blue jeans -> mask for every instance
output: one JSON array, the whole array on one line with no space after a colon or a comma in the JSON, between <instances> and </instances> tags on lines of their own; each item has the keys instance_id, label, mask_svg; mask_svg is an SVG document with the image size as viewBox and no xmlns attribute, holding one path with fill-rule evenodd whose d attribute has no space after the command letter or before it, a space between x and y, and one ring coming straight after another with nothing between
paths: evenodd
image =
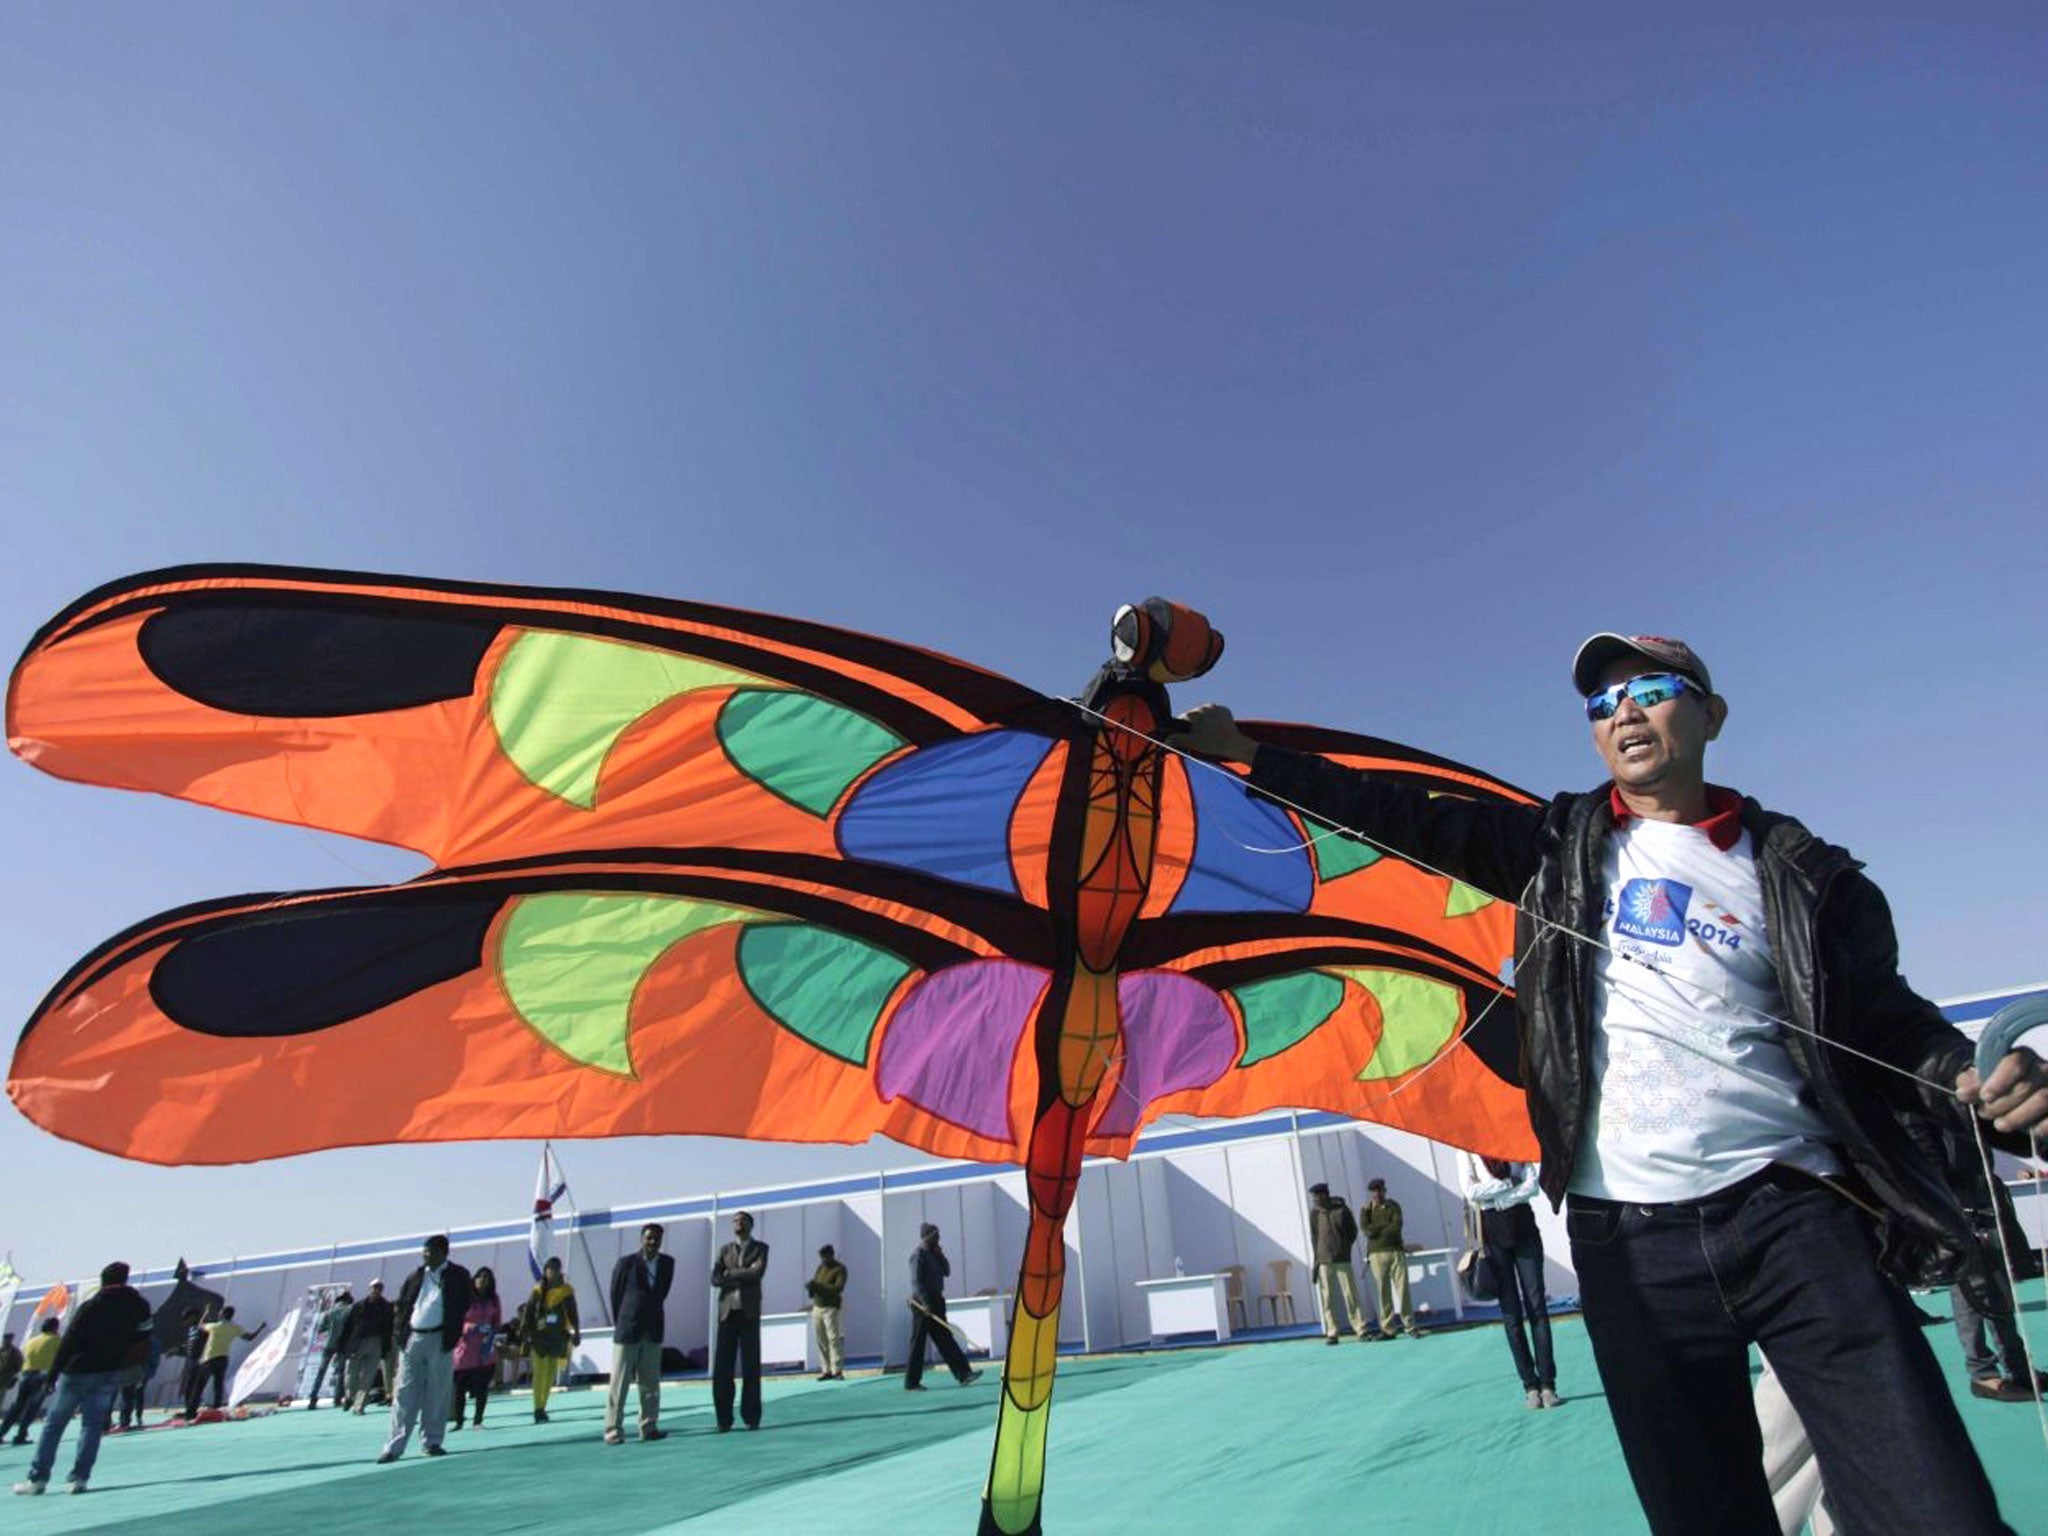
<instances>
[{"instance_id":1,"label":"blue jeans","mask_svg":"<svg viewBox=\"0 0 2048 1536\"><path fill-rule=\"evenodd\" d=\"M1567 1221L1590 1339L1619 1440L1645 1515L1657 1536L1779 1536L1752 1396L1748 1346L1761 1346L1809 1434L1841 1529L1848 1536L1945 1536L2005 1532L1989 1483L1905 1294L1879 1272L1867 1220L1848 1200L1807 1176L1775 1167L1705 1200L1650 1206L1571 1197Z\"/></svg>"},{"instance_id":2,"label":"blue jeans","mask_svg":"<svg viewBox=\"0 0 2048 1536\"><path fill-rule=\"evenodd\" d=\"M79 1373L65 1371L57 1380L28 1474L29 1481L47 1484L64 1431L75 1414L80 1417L80 1439L69 1481L84 1482L90 1478L108 1417L120 1386L120 1370Z\"/></svg>"},{"instance_id":3,"label":"blue jeans","mask_svg":"<svg viewBox=\"0 0 2048 1536\"><path fill-rule=\"evenodd\" d=\"M1513 1360L1524 1389L1554 1388L1556 1380L1551 1330L1544 1280L1544 1253L1539 1236L1515 1245L1486 1244L1482 1254L1494 1278L1505 1331Z\"/></svg>"}]
</instances>

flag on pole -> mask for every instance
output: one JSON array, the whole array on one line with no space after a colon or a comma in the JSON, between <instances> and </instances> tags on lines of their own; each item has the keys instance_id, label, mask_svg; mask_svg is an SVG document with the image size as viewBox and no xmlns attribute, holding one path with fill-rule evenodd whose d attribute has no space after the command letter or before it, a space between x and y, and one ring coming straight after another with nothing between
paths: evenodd
<instances>
[{"instance_id":1,"label":"flag on pole","mask_svg":"<svg viewBox=\"0 0 2048 1536\"><path fill-rule=\"evenodd\" d=\"M553 1220L555 1203L566 1196L567 1186L550 1145L545 1143L536 1182L529 1240L529 1264L533 1280L538 1283L546 1262L553 1253Z\"/></svg>"},{"instance_id":2,"label":"flag on pole","mask_svg":"<svg viewBox=\"0 0 2048 1536\"><path fill-rule=\"evenodd\" d=\"M15 1270L10 1261L0 1260L0 1322L10 1319L15 1298L24 1278Z\"/></svg>"},{"instance_id":3,"label":"flag on pole","mask_svg":"<svg viewBox=\"0 0 2048 1536\"><path fill-rule=\"evenodd\" d=\"M71 1304L71 1294L67 1285L59 1281L41 1298L30 1317L27 1331L32 1332L38 1328L46 1317L62 1317Z\"/></svg>"}]
</instances>

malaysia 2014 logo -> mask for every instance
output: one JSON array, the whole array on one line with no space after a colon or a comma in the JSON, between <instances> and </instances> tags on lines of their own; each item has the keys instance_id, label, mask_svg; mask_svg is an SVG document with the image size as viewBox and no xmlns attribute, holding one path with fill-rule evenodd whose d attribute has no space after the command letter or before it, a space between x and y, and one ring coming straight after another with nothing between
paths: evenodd
<instances>
[{"instance_id":1,"label":"malaysia 2014 logo","mask_svg":"<svg viewBox=\"0 0 2048 1536\"><path fill-rule=\"evenodd\" d=\"M1685 915L1693 893L1691 887L1681 882L1663 879L1631 879L1624 885L1615 920L1615 931L1621 935L1665 946L1677 946L1685 941Z\"/></svg>"}]
</instances>

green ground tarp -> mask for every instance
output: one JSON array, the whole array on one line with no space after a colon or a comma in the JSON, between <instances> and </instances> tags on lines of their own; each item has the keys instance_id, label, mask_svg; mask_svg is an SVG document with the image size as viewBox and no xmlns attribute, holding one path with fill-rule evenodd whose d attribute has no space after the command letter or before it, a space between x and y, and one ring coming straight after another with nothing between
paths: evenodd
<instances>
[{"instance_id":1,"label":"green ground tarp","mask_svg":"<svg viewBox=\"0 0 2048 1536\"><path fill-rule=\"evenodd\" d=\"M961 1389L938 1370L925 1394L904 1394L900 1377L769 1383L764 1430L716 1434L704 1383L669 1383L664 1390L665 1442L600 1444L601 1392L558 1394L548 1426L533 1426L523 1398L494 1397L484 1432L450 1435L448 1457L375 1467L384 1417L290 1410L247 1422L158 1430L108 1439L90 1495L7 1499L0 1516L8 1533L92 1531L112 1536L334 1536L338 1533L549 1533L553 1536L699 1536L812 1531L851 1536L973 1531L994 1414L995 1378ZM1564 1409L1526 1411L1497 1326L1330 1349L1313 1339L1062 1363L1044 1523L1051 1536L1169 1532L1293 1532L1365 1526L1449 1533L1624 1533L1642 1530L1580 1324L1560 1319L1556 1331ZM1968 1397L1953 1333L1945 1324L1930 1333L2016 1531L2048 1536L2048 1447L2034 1409ZM2037 1349L2048 1355L2048 1322L2038 1284L2030 1286L2027 1321ZM28 1452L10 1447L0 1466L9 1482L22 1475Z\"/></svg>"}]
</instances>

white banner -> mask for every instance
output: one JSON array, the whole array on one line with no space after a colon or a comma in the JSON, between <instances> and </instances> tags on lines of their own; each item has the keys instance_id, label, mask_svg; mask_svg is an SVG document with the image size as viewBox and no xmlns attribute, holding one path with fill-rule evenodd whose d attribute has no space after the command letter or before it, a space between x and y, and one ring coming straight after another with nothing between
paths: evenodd
<instances>
[{"instance_id":1,"label":"white banner","mask_svg":"<svg viewBox=\"0 0 2048 1536\"><path fill-rule=\"evenodd\" d=\"M278 1377L280 1386L289 1377L280 1371L296 1345L304 1343L297 1336L304 1328L311 1329L306 1307L300 1305L288 1313L267 1336L252 1349L234 1375L228 1400L229 1408L238 1407L247 1399L272 1385L272 1377Z\"/></svg>"}]
</instances>

